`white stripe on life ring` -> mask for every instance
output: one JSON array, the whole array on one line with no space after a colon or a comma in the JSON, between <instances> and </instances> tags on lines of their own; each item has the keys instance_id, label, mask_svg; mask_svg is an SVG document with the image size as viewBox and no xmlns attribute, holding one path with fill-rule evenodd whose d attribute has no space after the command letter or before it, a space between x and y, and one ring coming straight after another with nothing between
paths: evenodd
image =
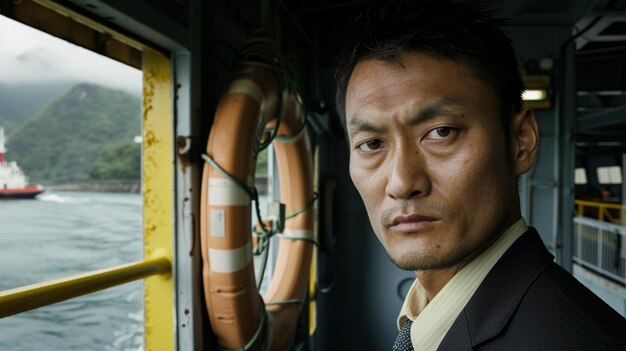
<instances>
[{"instance_id":1,"label":"white stripe on life ring","mask_svg":"<svg viewBox=\"0 0 626 351\"><path fill-rule=\"evenodd\" d=\"M241 93L249 95L253 98L260 104L262 103L264 97L263 90L253 81L249 79L239 79L232 82L229 89L228 94L235 93Z\"/></svg>"},{"instance_id":2,"label":"white stripe on life ring","mask_svg":"<svg viewBox=\"0 0 626 351\"><path fill-rule=\"evenodd\" d=\"M285 139L277 138L276 141L277 141L284 144L295 143L299 142L301 138L305 135L306 135L306 129L308 128L301 128L301 129L297 134L292 136L287 139Z\"/></svg>"},{"instance_id":3,"label":"white stripe on life ring","mask_svg":"<svg viewBox=\"0 0 626 351\"><path fill-rule=\"evenodd\" d=\"M285 231L280 235L283 237L287 239L301 239L312 240L314 239L312 230L304 229L285 229Z\"/></svg>"},{"instance_id":4,"label":"white stripe on life ring","mask_svg":"<svg viewBox=\"0 0 626 351\"><path fill-rule=\"evenodd\" d=\"M234 273L246 267L252 259L253 254L252 251L252 244L249 240L246 245L233 249L222 249L208 248L208 255L211 271L219 273Z\"/></svg>"},{"instance_id":5,"label":"white stripe on life ring","mask_svg":"<svg viewBox=\"0 0 626 351\"><path fill-rule=\"evenodd\" d=\"M246 205L250 203L249 195L234 182L228 179L222 178L212 178L214 177L208 179L208 206L231 206Z\"/></svg>"}]
</instances>

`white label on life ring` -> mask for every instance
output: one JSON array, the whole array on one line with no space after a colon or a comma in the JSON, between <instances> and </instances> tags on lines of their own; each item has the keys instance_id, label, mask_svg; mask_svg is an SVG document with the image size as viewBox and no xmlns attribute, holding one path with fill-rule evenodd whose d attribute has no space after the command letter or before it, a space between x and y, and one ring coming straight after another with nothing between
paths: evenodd
<instances>
[{"instance_id":1,"label":"white label on life ring","mask_svg":"<svg viewBox=\"0 0 626 351\"><path fill-rule=\"evenodd\" d=\"M210 235L213 237L225 237L225 213L224 209L211 209L210 212Z\"/></svg>"},{"instance_id":2,"label":"white label on life ring","mask_svg":"<svg viewBox=\"0 0 626 351\"><path fill-rule=\"evenodd\" d=\"M247 193L234 182L228 179L222 178L212 178L214 177L208 179L208 206L241 206L250 204L250 199Z\"/></svg>"},{"instance_id":3,"label":"white label on life ring","mask_svg":"<svg viewBox=\"0 0 626 351\"><path fill-rule=\"evenodd\" d=\"M231 82L230 88L228 92L229 94L234 93L241 93L249 95L257 101L257 103L262 104L263 98L264 96L263 91L256 82L249 79L239 79Z\"/></svg>"},{"instance_id":4,"label":"white label on life ring","mask_svg":"<svg viewBox=\"0 0 626 351\"><path fill-rule=\"evenodd\" d=\"M234 273L246 267L252 259L252 244L249 240L246 245L233 249L222 249L208 248L208 254L211 271L219 273Z\"/></svg>"}]
</instances>

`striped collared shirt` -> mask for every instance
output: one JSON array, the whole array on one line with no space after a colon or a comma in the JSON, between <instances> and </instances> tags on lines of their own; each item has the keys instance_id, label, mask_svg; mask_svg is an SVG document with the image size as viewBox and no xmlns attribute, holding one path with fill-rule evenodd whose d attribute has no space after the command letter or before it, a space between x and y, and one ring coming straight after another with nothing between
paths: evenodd
<instances>
[{"instance_id":1,"label":"striped collared shirt","mask_svg":"<svg viewBox=\"0 0 626 351\"><path fill-rule=\"evenodd\" d=\"M411 339L414 349L423 351L436 350L451 326L480 285L485 277L500 258L517 239L528 230L525 220L521 218L504 232L493 244L454 275L429 303L426 292L417 278L409 290L397 321L399 329L407 318L413 320L411 328Z\"/></svg>"}]
</instances>

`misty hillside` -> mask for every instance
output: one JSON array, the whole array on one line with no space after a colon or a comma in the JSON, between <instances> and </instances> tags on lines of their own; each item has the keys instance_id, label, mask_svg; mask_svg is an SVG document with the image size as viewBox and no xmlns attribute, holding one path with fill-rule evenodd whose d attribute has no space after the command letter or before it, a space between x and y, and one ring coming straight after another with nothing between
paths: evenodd
<instances>
[{"instance_id":1,"label":"misty hillside","mask_svg":"<svg viewBox=\"0 0 626 351\"><path fill-rule=\"evenodd\" d=\"M139 160L134 154L140 155L139 146L132 143L133 137L140 134L140 99L125 92L113 90L90 84L79 84L60 97L46 105L38 112L8 135L7 146L9 160L16 160L30 177L32 182L50 181L55 182L66 182L110 178L139 178ZM124 152L128 149L134 149L132 153Z\"/></svg>"},{"instance_id":2,"label":"misty hillside","mask_svg":"<svg viewBox=\"0 0 626 351\"><path fill-rule=\"evenodd\" d=\"M76 82L65 82L59 81L57 82L49 82L0 83L0 125L5 126L5 131L8 135L19 125L49 102L67 92Z\"/></svg>"},{"instance_id":3,"label":"misty hillside","mask_svg":"<svg viewBox=\"0 0 626 351\"><path fill-rule=\"evenodd\" d=\"M0 125L4 125L6 133L11 133L13 129L37 112L46 104L64 94L71 88L80 82L100 82L96 84L112 87L136 94L140 94L141 78L140 70L131 69L137 73L137 77L127 71L111 70L113 66L107 62L108 58L98 58L105 61L94 61L92 57L85 56L81 53L72 55L73 51L66 51L52 50L42 47L34 47L15 57L4 57L0 54Z\"/></svg>"}]
</instances>

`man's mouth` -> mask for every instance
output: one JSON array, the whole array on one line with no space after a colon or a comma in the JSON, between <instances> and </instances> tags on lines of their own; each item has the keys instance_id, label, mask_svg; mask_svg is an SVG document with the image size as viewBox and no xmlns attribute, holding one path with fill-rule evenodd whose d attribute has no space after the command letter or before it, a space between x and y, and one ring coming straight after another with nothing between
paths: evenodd
<instances>
[{"instance_id":1,"label":"man's mouth","mask_svg":"<svg viewBox=\"0 0 626 351\"><path fill-rule=\"evenodd\" d=\"M440 220L436 217L427 215L417 214L412 214L408 215L403 215L395 217L389 224L388 227L393 230L399 232L414 232L419 231L431 226Z\"/></svg>"}]
</instances>

